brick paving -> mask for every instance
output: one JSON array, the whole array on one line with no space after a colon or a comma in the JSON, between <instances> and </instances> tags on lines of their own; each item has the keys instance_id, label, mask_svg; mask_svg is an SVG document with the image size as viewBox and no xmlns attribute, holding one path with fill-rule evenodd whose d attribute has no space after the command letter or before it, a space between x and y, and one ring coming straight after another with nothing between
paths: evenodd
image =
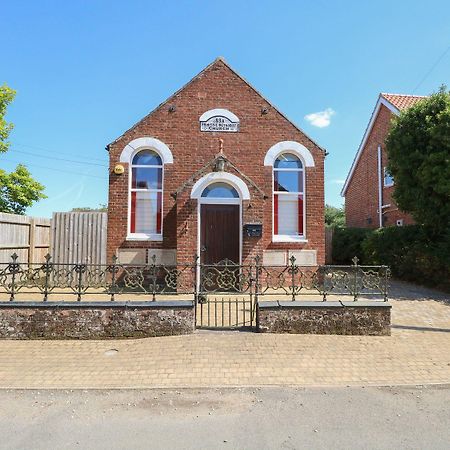
<instances>
[{"instance_id":1,"label":"brick paving","mask_svg":"<svg viewBox=\"0 0 450 450\"><path fill-rule=\"evenodd\" d=\"M232 386L294 385L299 386L378 385L450 383L450 302L441 299L431 300L429 296L412 300L403 300L397 295L398 300L392 300L393 327L391 337L295 335L280 335L239 332L198 332L193 335L131 340L79 341L0 341L0 387L11 388L166 388Z\"/></svg>"}]
</instances>

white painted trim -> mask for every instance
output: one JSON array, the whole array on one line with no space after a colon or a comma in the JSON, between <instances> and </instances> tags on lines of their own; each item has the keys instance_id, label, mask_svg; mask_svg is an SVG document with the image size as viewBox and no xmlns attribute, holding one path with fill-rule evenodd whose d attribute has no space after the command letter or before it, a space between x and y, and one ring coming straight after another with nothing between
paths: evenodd
<instances>
[{"instance_id":1,"label":"white painted trim","mask_svg":"<svg viewBox=\"0 0 450 450\"><path fill-rule=\"evenodd\" d=\"M381 145L378 145L377 152L377 158L378 180L378 206L379 224L379 228L383 228L383 218L382 207L383 203L382 186L382 172L381 174L382 166L382 150Z\"/></svg>"},{"instance_id":2,"label":"white painted trim","mask_svg":"<svg viewBox=\"0 0 450 450\"><path fill-rule=\"evenodd\" d=\"M199 120L200 122L204 122L208 121L211 117L220 116L222 116L230 120L231 122L238 123L240 122L238 117L233 113L230 111L226 109L217 108L215 109L209 110L205 112L200 116Z\"/></svg>"},{"instance_id":3,"label":"white painted trim","mask_svg":"<svg viewBox=\"0 0 450 450\"><path fill-rule=\"evenodd\" d=\"M272 220L272 242L302 242L307 243L308 241L306 238L306 229L307 225L306 218L307 205L306 192L306 171L303 169L288 169L288 170L302 172L303 188L303 192L299 193L300 192L295 193L287 192L286 193L277 191L277 195L303 195L303 235L275 235L274 232L275 227L274 224L274 197L275 193L274 188L274 176L275 168L272 168L272 212L271 216ZM280 171L287 170L287 169L278 169L275 170Z\"/></svg>"},{"instance_id":4,"label":"white painted trim","mask_svg":"<svg viewBox=\"0 0 450 450\"><path fill-rule=\"evenodd\" d=\"M138 151L145 149L151 149L156 151L160 156L162 160L163 164L169 164L173 163L173 156L171 151L167 145L161 141L155 138L149 137L142 137L133 140L125 146L121 153L120 158L120 162L128 163L131 164L132 158Z\"/></svg>"},{"instance_id":5,"label":"white painted trim","mask_svg":"<svg viewBox=\"0 0 450 450\"><path fill-rule=\"evenodd\" d=\"M196 182L192 188L191 193L191 198L196 199L200 199L204 189L209 185L216 182L224 182L229 184L233 186L238 192L241 200L250 200L250 193L248 188L246 184L238 177L230 173L226 172L211 172L201 178Z\"/></svg>"},{"instance_id":6,"label":"white painted trim","mask_svg":"<svg viewBox=\"0 0 450 450\"><path fill-rule=\"evenodd\" d=\"M168 163L173 163L172 154L166 145L157 139L149 138L139 138L134 140L125 147L121 154L121 158L126 150L129 159L121 162L126 162L129 164L128 169L128 189L127 224L127 241L163 241L164 217L164 187L165 169L164 165L166 162L165 158L169 159ZM134 167L161 168L162 174L161 189L132 189L136 192L161 192L161 234L153 233L131 233L131 203L132 181L132 168ZM162 160L162 166L150 165L132 165L132 159L136 153L147 148L149 148L157 152L160 156ZM151 146L147 144L152 143L154 144ZM133 149L131 153L129 149Z\"/></svg>"},{"instance_id":7,"label":"white painted trim","mask_svg":"<svg viewBox=\"0 0 450 450\"><path fill-rule=\"evenodd\" d=\"M389 109L393 114L397 115L401 114L399 110L389 102L380 94L368 125L366 129L361 142L359 146L351 167L346 179L345 183L341 191L341 196L345 197L346 192L350 183L352 177L360 158L365 145L369 136L371 132L375 121L378 115L378 114L382 104Z\"/></svg>"},{"instance_id":8,"label":"white painted trim","mask_svg":"<svg viewBox=\"0 0 450 450\"><path fill-rule=\"evenodd\" d=\"M201 241L201 208L202 204L239 204L239 260L238 264L241 265L242 264L243 242L243 215L242 198L215 198L201 197L201 193L197 200L197 254L199 258L198 262L199 264L197 267L197 289L199 289L201 280L200 279L200 273L201 253L200 249Z\"/></svg>"},{"instance_id":9,"label":"white painted trim","mask_svg":"<svg viewBox=\"0 0 450 450\"><path fill-rule=\"evenodd\" d=\"M310 151L303 145L297 142L293 141L281 141L274 145L268 150L264 159L264 166L273 166L275 161L280 154L289 152L294 154L299 157L302 161L305 167L314 167L315 165L314 159Z\"/></svg>"},{"instance_id":10,"label":"white painted trim","mask_svg":"<svg viewBox=\"0 0 450 450\"><path fill-rule=\"evenodd\" d=\"M273 235L272 242L278 242L307 243L308 241L304 236L294 235Z\"/></svg>"},{"instance_id":11,"label":"white painted trim","mask_svg":"<svg viewBox=\"0 0 450 450\"><path fill-rule=\"evenodd\" d=\"M163 241L163 237L162 234L155 234L135 233L131 233L127 235L126 240L129 241Z\"/></svg>"}]
</instances>

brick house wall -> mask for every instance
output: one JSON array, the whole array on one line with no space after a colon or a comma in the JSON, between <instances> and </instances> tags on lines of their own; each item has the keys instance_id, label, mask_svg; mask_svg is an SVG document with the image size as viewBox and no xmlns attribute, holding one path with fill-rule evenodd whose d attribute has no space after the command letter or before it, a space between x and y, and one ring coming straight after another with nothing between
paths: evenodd
<instances>
[{"instance_id":1,"label":"brick house wall","mask_svg":"<svg viewBox=\"0 0 450 450\"><path fill-rule=\"evenodd\" d=\"M378 201L379 182L378 177L378 146L381 145L382 170L387 164L388 157L385 146L385 141L391 125L391 121L394 115L385 105L381 104L356 166L349 182L345 195L345 205L346 223L347 227L379 228ZM402 219L404 225L413 224L413 218L408 214L399 210L392 197L395 186L385 187L383 181L384 176L382 176L382 205L387 205L383 210L383 226L395 226L398 219Z\"/></svg>"},{"instance_id":2,"label":"brick house wall","mask_svg":"<svg viewBox=\"0 0 450 450\"><path fill-rule=\"evenodd\" d=\"M249 200L242 201L243 223L259 222L263 224L263 238L243 237L242 262L247 263L252 258L268 250L316 250L316 264L324 264L324 151L289 121L247 83L222 60L218 59L168 100L109 145L109 194L107 259L125 249L169 249L176 250L177 263L191 262L197 251L197 200L189 198L194 180L179 191L181 187L198 171L212 160L219 152L219 138L223 139L223 152L230 162L238 168L241 174L230 167L226 170L240 178L244 175L265 193L266 198L252 185L246 181L251 196ZM173 164L164 165L163 220L163 242L126 240L128 209L128 165L124 162L125 173L118 175L114 173L114 167L119 162L121 152L129 142L144 136L153 137L165 143L173 154ZM272 167L264 167L264 158L269 148L280 141L295 141L305 146L313 155L315 166L306 168L306 243L272 243ZM204 112L216 108L224 108L234 113L240 120L240 131L235 133L200 132L199 118ZM171 194L179 190L176 200ZM262 114L262 108L267 108L267 114Z\"/></svg>"}]
</instances>

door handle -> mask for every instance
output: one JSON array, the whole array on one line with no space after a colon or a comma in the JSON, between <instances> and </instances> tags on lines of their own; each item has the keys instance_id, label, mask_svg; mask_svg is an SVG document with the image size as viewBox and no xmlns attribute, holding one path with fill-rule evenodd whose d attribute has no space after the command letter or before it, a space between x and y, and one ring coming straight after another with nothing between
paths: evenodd
<instances>
[{"instance_id":1,"label":"door handle","mask_svg":"<svg viewBox=\"0 0 450 450\"><path fill-rule=\"evenodd\" d=\"M206 252L206 246L203 245L200 250L202 252Z\"/></svg>"}]
</instances>

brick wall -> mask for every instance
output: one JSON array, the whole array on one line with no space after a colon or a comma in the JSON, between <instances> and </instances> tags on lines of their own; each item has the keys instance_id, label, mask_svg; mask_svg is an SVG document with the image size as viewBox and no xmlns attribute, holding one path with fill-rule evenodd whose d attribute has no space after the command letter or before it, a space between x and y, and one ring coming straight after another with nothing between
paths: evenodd
<instances>
[{"instance_id":1,"label":"brick wall","mask_svg":"<svg viewBox=\"0 0 450 450\"><path fill-rule=\"evenodd\" d=\"M108 222L108 259L120 248L158 248L177 249L177 258L180 263L190 261L197 250L197 201L190 199L191 183L175 200L170 194L178 190L192 175L215 157L219 151L218 139L222 137L224 154L237 168L254 182L267 195L266 199L247 183L252 199L243 203L243 222L263 222L263 238L243 238L243 262L266 249L317 249L317 264L324 264L324 152L269 104L222 61L218 59L172 98L129 130L109 147L110 159L109 211ZM123 149L130 141L143 136L155 137L168 145L174 157L174 163L165 165L163 207L163 242L127 241L128 168L125 163L125 174L115 175L112 170L118 162ZM271 146L279 142L288 140L296 141L307 147L314 157L315 167L306 169L306 225L307 243L285 244L272 243L272 169L263 165L264 157ZM240 131L235 133L200 132L199 118L204 112L215 108L225 108L236 114L240 120ZM269 108L267 114L261 114L261 107ZM169 106L175 106L175 111L169 112Z\"/></svg>"},{"instance_id":2,"label":"brick wall","mask_svg":"<svg viewBox=\"0 0 450 450\"><path fill-rule=\"evenodd\" d=\"M382 167L387 166L387 153L385 147L385 140L389 131L393 114L385 105L381 106L365 145L346 192L345 199L346 221L348 227L379 228L378 203L378 163L377 156L379 144L382 148ZM391 205L384 209L383 226L395 226L398 219L403 219L405 225L414 223L411 216L399 210L392 198L394 187L383 187L383 205Z\"/></svg>"}]
</instances>

